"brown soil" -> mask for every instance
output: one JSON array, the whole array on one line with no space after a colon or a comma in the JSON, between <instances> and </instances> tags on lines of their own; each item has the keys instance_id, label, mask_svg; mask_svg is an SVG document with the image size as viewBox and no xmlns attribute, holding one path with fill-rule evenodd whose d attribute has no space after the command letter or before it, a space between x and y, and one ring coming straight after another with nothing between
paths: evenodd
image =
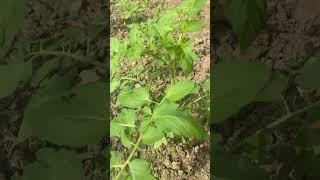
<instances>
[{"instance_id":1,"label":"brown soil","mask_svg":"<svg viewBox=\"0 0 320 180\"><path fill-rule=\"evenodd\" d=\"M273 0L268 0L267 20L266 25L256 39L248 49L244 56L254 59L261 59L262 62L270 63L275 63L275 68L282 70L288 70L289 67L305 60L309 56L313 54L315 50L320 47L320 37L318 32L320 21L320 13L319 8L315 8L319 2L312 0L289 0L285 1ZM216 49L218 55L222 57L239 56L240 52L238 45L230 33L224 36L220 36L221 32L216 33L217 44Z\"/></svg>"}]
</instances>

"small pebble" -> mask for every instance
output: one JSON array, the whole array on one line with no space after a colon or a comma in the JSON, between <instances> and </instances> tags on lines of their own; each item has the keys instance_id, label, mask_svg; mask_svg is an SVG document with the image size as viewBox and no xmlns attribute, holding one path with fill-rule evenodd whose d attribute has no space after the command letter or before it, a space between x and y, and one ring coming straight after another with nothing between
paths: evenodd
<instances>
[{"instance_id":1,"label":"small pebble","mask_svg":"<svg viewBox=\"0 0 320 180\"><path fill-rule=\"evenodd\" d=\"M180 163L178 162L172 162L172 169L177 170L181 169L180 168Z\"/></svg>"}]
</instances>

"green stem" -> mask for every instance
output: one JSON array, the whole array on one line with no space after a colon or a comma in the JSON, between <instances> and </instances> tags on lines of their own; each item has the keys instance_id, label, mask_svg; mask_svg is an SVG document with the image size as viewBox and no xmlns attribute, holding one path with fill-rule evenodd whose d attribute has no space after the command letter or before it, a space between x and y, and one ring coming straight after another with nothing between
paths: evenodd
<instances>
[{"instance_id":1,"label":"green stem","mask_svg":"<svg viewBox=\"0 0 320 180\"><path fill-rule=\"evenodd\" d=\"M158 102L151 100L147 100L150 102L157 104L160 104Z\"/></svg>"},{"instance_id":2,"label":"green stem","mask_svg":"<svg viewBox=\"0 0 320 180\"><path fill-rule=\"evenodd\" d=\"M130 80L140 82L138 79L126 77L122 77L124 78L119 78L119 80Z\"/></svg>"},{"instance_id":3,"label":"green stem","mask_svg":"<svg viewBox=\"0 0 320 180\"><path fill-rule=\"evenodd\" d=\"M179 42L180 45L183 35L183 33L180 33L178 42Z\"/></svg>"},{"instance_id":4,"label":"green stem","mask_svg":"<svg viewBox=\"0 0 320 180\"><path fill-rule=\"evenodd\" d=\"M125 162L122 166L119 172L115 178L115 180L118 180L120 177L122 172L125 168L130 162L131 160L138 148L142 139L142 135L141 134L135 145L134 146L134 147L129 156Z\"/></svg>"},{"instance_id":5,"label":"green stem","mask_svg":"<svg viewBox=\"0 0 320 180\"><path fill-rule=\"evenodd\" d=\"M137 151L140 144L142 140L142 138L144 134L145 133L147 128L142 132L141 132L137 141L135 144L133 149L125 162L121 167L120 171L119 172L115 178L115 180L118 180L120 177L122 172L130 162L136 152ZM154 119L153 115L151 116L151 120L148 124L147 127L149 127L151 123L152 123ZM160 104L166 99L164 98L163 98L160 103L157 104Z\"/></svg>"},{"instance_id":6,"label":"green stem","mask_svg":"<svg viewBox=\"0 0 320 180\"><path fill-rule=\"evenodd\" d=\"M195 103L208 96L210 94L205 94L207 95L201 96L192 102L193 103Z\"/></svg>"},{"instance_id":7,"label":"green stem","mask_svg":"<svg viewBox=\"0 0 320 180\"><path fill-rule=\"evenodd\" d=\"M170 76L171 82L170 80L171 84L174 84L174 81L175 77L172 65L171 64L170 71Z\"/></svg>"},{"instance_id":8,"label":"green stem","mask_svg":"<svg viewBox=\"0 0 320 180\"><path fill-rule=\"evenodd\" d=\"M302 113L303 113L308 110L315 107L316 106L320 105L320 101L318 101L314 103L299 110L291 113L288 113L284 116L283 116L275 121L269 124L263 128L257 131L256 134L260 134L263 131L267 129L271 129L276 127L292 118Z\"/></svg>"},{"instance_id":9,"label":"green stem","mask_svg":"<svg viewBox=\"0 0 320 180\"><path fill-rule=\"evenodd\" d=\"M287 113L291 113L289 106L284 96L282 95L281 94L281 98L285 106Z\"/></svg>"},{"instance_id":10,"label":"green stem","mask_svg":"<svg viewBox=\"0 0 320 180\"><path fill-rule=\"evenodd\" d=\"M151 52L147 52L147 53L156 59L160 60L161 61L165 64L166 64L165 60L160 57L157 55Z\"/></svg>"},{"instance_id":11,"label":"green stem","mask_svg":"<svg viewBox=\"0 0 320 180\"><path fill-rule=\"evenodd\" d=\"M71 53L60 51L51 51L45 50L41 50L39 51L27 54L27 56L41 56L45 55L46 56L50 55L55 56L66 56L72 58L76 60L82 61L86 61L88 60L87 58L89 57L78 56Z\"/></svg>"}]
</instances>

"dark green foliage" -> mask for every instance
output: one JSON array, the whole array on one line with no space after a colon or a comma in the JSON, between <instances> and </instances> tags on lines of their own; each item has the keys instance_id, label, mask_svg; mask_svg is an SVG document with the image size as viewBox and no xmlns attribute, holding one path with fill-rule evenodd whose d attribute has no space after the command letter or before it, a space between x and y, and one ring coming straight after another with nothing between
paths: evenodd
<instances>
[{"instance_id":1,"label":"dark green foliage","mask_svg":"<svg viewBox=\"0 0 320 180\"><path fill-rule=\"evenodd\" d=\"M266 4L265 0L223 0L224 13L229 22L232 26L234 32L238 35L240 44L240 48L243 53L251 43L255 39L264 23L266 14Z\"/></svg>"}]
</instances>

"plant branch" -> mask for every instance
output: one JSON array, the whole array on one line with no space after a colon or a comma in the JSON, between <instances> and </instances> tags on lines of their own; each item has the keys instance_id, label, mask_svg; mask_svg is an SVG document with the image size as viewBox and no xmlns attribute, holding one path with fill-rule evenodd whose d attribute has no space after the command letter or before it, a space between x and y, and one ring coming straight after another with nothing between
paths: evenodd
<instances>
[{"instance_id":1,"label":"plant branch","mask_svg":"<svg viewBox=\"0 0 320 180\"><path fill-rule=\"evenodd\" d=\"M142 140L142 138L144 134L145 133L147 128L142 132L141 132L137 141L134 145L134 147L131 152L124 164L122 165L120 170L116 177L115 176L115 180L118 180L120 177L122 172L130 162L136 152L137 151L140 144ZM153 122L154 118L153 114L151 117L151 121L148 123L147 127L149 127L152 122ZM156 104L160 104L166 99L164 98L163 98L160 103L158 103Z\"/></svg>"},{"instance_id":2,"label":"plant branch","mask_svg":"<svg viewBox=\"0 0 320 180\"><path fill-rule=\"evenodd\" d=\"M287 115L281 117L268 125L257 131L256 134L260 134L263 131L267 129L271 129L276 127L292 118L293 117L294 117L309 110L310 109L315 107L316 106L320 105L320 101L316 101L318 102L312 103L312 104L305 107L294 112L290 113L290 112L286 114Z\"/></svg>"},{"instance_id":3,"label":"plant branch","mask_svg":"<svg viewBox=\"0 0 320 180\"><path fill-rule=\"evenodd\" d=\"M119 80L130 80L138 82L140 82L138 79L126 77L122 77L124 78L119 78Z\"/></svg>"},{"instance_id":4,"label":"plant branch","mask_svg":"<svg viewBox=\"0 0 320 180\"><path fill-rule=\"evenodd\" d=\"M122 172L125 168L130 162L133 156L137 150L139 146L142 139L142 135L141 134L135 145L134 146L134 147L129 156L125 162L121 167L120 171L119 172L115 178L115 180L118 180L120 177Z\"/></svg>"},{"instance_id":5,"label":"plant branch","mask_svg":"<svg viewBox=\"0 0 320 180\"><path fill-rule=\"evenodd\" d=\"M27 56L41 56L46 55L44 56L48 55L57 56L66 56L72 58L76 60L84 61L87 60L87 57L80 56L74 55L74 54L62 51L51 51L45 50L41 50L39 51L27 54Z\"/></svg>"},{"instance_id":6,"label":"plant branch","mask_svg":"<svg viewBox=\"0 0 320 180\"><path fill-rule=\"evenodd\" d=\"M34 56L28 60L32 60L37 57L42 56L51 56L64 57L69 57L73 59L81 62L85 64L94 65L98 67L104 67L105 65L105 63L102 63L98 61L95 61L93 57L80 56L74 55L74 54L62 51L55 51L41 50L39 51L27 54L26 56Z\"/></svg>"}]
</instances>

